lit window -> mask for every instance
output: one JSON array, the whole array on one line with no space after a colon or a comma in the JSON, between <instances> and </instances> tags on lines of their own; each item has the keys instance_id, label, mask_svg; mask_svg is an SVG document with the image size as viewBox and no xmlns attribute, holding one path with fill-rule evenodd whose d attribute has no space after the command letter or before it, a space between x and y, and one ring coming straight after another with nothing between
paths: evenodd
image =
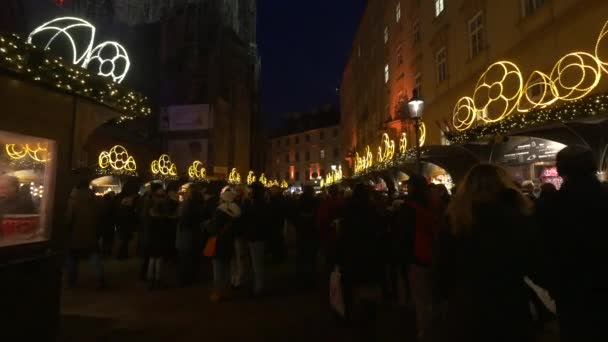
<instances>
[{"instance_id":1,"label":"lit window","mask_svg":"<svg viewBox=\"0 0 608 342\"><path fill-rule=\"evenodd\" d=\"M448 74L447 56L446 47L441 47L436 54L437 79L438 83L440 83L446 80L447 80Z\"/></svg>"},{"instance_id":2,"label":"lit window","mask_svg":"<svg viewBox=\"0 0 608 342\"><path fill-rule=\"evenodd\" d=\"M385 78L385 83L388 83L390 77L389 72L389 67L387 63L385 66L384 74Z\"/></svg>"},{"instance_id":3,"label":"lit window","mask_svg":"<svg viewBox=\"0 0 608 342\"><path fill-rule=\"evenodd\" d=\"M483 19L483 14L484 13L480 12L472 18L469 22L469 33L470 39L471 57L475 57L481 53L485 46L484 28Z\"/></svg>"},{"instance_id":4,"label":"lit window","mask_svg":"<svg viewBox=\"0 0 608 342\"><path fill-rule=\"evenodd\" d=\"M400 22L401 16L401 6L400 2L398 2L396 8L396 21L397 23Z\"/></svg>"},{"instance_id":5,"label":"lit window","mask_svg":"<svg viewBox=\"0 0 608 342\"><path fill-rule=\"evenodd\" d=\"M415 77L415 81L414 92L415 92L420 95L422 94L421 88L422 82L422 77L421 73L417 73Z\"/></svg>"},{"instance_id":6,"label":"lit window","mask_svg":"<svg viewBox=\"0 0 608 342\"><path fill-rule=\"evenodd\" d=\"M384 43L386 44L388 42L389 36L388 27L385 27L384 30Z\"/></svg>"},{"instance_id":7,"label":"lit window","mask_svg":"<svg viewBox=\"0 0 608 342\"><path fill-rule=\"evenodd\" d=\"M544 0L521 0L522 2L522 16L525 17L529 16L535 12L544 4Z\"/></svg>"},{"instance_id":8,"label":"lit window","mask_svg":"<svg viewBox=\"0 0 608 342\"><path fill-rule=\"evenodd\" d=\"M444 10L444 0L435 0L435 15L436 17L440 15Z\"/></svg>"},{"instance_id":9,"label":"lit window","mask_svg":"<svg viewBox=\"0 0 608 342\"><path fill-rule=\"evenodd\" d=\"M325 150L320 150L320 159L324 159L325 157Z\"/></svg>"},{"instance_id":10,"label":"lit window","mask_svg":"<svg viewBox=\"0 0 608 342\"><path fill-rule=\"evenodd\" d=\"M415 21L413 25L413 39L414 43L419 43L421 39L420 23L419 21Z\"/></svg>"}]
</instances>

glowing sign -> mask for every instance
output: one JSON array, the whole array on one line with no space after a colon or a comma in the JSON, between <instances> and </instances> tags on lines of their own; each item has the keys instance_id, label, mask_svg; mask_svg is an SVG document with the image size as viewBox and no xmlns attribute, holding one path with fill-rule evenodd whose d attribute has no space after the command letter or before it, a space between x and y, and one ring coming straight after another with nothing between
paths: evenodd
<instances>
[{"instance_id":1,"label":"glowing sign","mask_svg":"<svg viewBox=\"0 0 608 342\"><path fill-rule=\"evenodd\" d=\"M41 39L46 42L43 47L48 50L57 41L69 41L72 52L72 63L87 68L92 61L98 65L97 69L98 75L106 77L112 77L114 82L121 83L125 77L130 67L130 60L126 51L123 46L118 43L110 41L102 43L94 47L94 43L96 30L92 24L85 20L74 17L61 17L50 21L40 26L30 33L27 42L32 44L36 43L32 40L38 36L46 36ZM84 48L78 46L77 40L87 40L88 42ZM78 37L72 36L78 31Z\"/></svg>"},{"instance_id":2,"label":"glowing sign","mask_svg":"<svg viewBox=\"0 0 608 342\"><path fill-rule=\"evenodd\" d=\"M544 108L558 101L573 101L585 97L597 87L601 80L603 72L608 73L608 56L604 56L606 48L604 39L608 34L608 20L600 31L593 53L583 52L571 52L559 59L548 74L537 70L532 72L524 84L522 74L518 67L512 62L503 61L492 64L482 75L477 83L473 97L462 97L457 103L453 112L453 125L456 130L463 131L471 128L478 120L487 123L492 123L502 120L513 113L515 109L520 112L525 113L537 108Z\"/></svg>"},{"instance_id":3,"label":"glowing sign","mask_svg":"<svg viewBox=\"0 0 608 342\"><path fill-rule=\"evenodd\" d=\"M395 144L394 140L390 140L388 134L384 133L382 137L381 145L378 148L378 162L381 163L385 162L390 161L393 159L395 152Z\"/></svg>"},{"instance_id":4,"label":"glowing sign","mask_svg":"<svg viewBox=\"0 0 608 342\"><path fill-rule=\"evenodd\" d=\"M228 178L228 182L231 184L240 184L241 182L241 177L236 168L233 168L230 173Z\"/></svg>"},{"instance_id":5,"label":"glowing sign","mask_svg":"<svg viewBox=\"0 0 608 342\"><path fill-rule=\"evenodd\" d=\"M12 159L17 160L25 158L27 156L33 160L37 162L46 162L48 149L44 147L39 143L35 144L23 144L19 145L15 144L6 144L5 149L8 156Z\"/></svg>"},{"instance_id":6,"label":"glowing sign","mask_svg":"<svg viewBox=\"0 0 608 342\"><path fill-rule=\"evenodd\" d=\"M193 162L193 163L188 169L188 173L190 180L195 181L199 181L206 180L206 170L203 166L202 162L201 162L197 160Z\"/></svg>"},{"instance_id":7,"label":"glowing sign","mask_svg":"<svg viewBox=\"0 0 608 342\"><path fill-rule=\"evenodd\" d=\"M256 180L256 177L253 171L249 171L248 175L247 176L247 184L249 185L253 184Z\"/></svg>"},{"instance_id":8,"label":"glowing sign","mask_svg":"<svg viewBox=\"0 0 608 342\"><path fill-rule=\"evenodd\" d=\"M110 168L114 171L121 172L134 173L137 168L136 163L133 157L129 155L125 147L120 145L116 145L108 151L102 151L98 158L98 165L102 170Z\"/></svg>"},{"instance_id":9,"label":"glowing sign","mask_svg":"<svg viewBox=\"0 0 608 342\"><path fill-rule=\"evenodd\" d=\"M162 154L157 161L156 160L151 163L151 170L154 175L164 177L177 177L177 169L175 164L171 160L170 156L166 154Z\"/></svg>"}]
</instances>

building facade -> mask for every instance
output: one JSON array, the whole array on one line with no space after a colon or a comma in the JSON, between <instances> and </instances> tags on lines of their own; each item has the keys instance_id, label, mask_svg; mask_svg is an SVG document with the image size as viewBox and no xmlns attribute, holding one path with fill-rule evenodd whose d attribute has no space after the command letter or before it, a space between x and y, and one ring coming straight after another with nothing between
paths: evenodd
<instances>
[{"instance_id":1,"label":"building facade","mask_svg":"<svg viewBox=\"0 0 608 342\"><path fill-rule=\"evenodd\" d=\"M284 130L274 135L267 140L266 149L266 166L265 170L267 178L280 181L285 180L291 185L300 186L317 181L331 171L342 167L341 133L338 121L339 117L336 111L322 111L317 113L301 114L294 114L289 118Z\"/></svg>"},{"instance_id":2,"label":"building facade","mask_svg":"<svg viewBox=\"0 0 608 342\"><path fill-rule=\"evenodd\" d=\"M457 102L464 96L473 96L478 80L491 64L501 61L510 61L518 67L525 83L535 70L550 75L559 59L572 52L593 51L600 32L608 16L608 2L599 0L521 0L499 1L471 0L370 0L361 20L343 76L341 88L343 147L349 156L369 145L378 143L380 134L387 132L394 138L404 131L411 135L411 121L402 105L417 90L426 103L422 120L426 124L426 145L439 145L448 144L443 133L454 129L453 114ZM490 120L501 109L489 107L478 117ZM590 95L607 92L608 85L601 83L591 91ZM530 87L528 96L533 99L538 98L540 91L538 87ZM500 92L497 86L491 91ZM575 69L569 69L571 73L576 73Z\"/></svg>"}]
</instances>

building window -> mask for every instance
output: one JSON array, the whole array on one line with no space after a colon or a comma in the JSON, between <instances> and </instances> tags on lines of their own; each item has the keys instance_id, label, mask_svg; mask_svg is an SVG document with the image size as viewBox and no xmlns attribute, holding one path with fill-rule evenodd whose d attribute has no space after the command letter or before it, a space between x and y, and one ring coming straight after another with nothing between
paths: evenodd
<instances>
[{"instance_id":1,"label":"building window","mask_svg":"<svg viewBox=\"0 0 608 342\"><path fill-rule=\"evenodd\" d=\"M333 131L333 136L334 138L338 136L338 129L334 128Z\"/></svg>"},{"instance_id":2,"label":"building window","mask_svg":"<svg viewBox=\"0 0 608 342\"><path fill-rule=\"evenodd\" d=\"M308 134L305 135L305 140L306 142L310 142L310 135Z\"/></svg>"},{"instance_id":3,"label":"building window","mask_svg":"<svg viewBox=\"0 0 608 342\"><path fill-rule=\"evenodd\" d=\"M285 162L289 163L290 159L290 158L289 154L286 154L285 157Z\"/></svg>"},{"instance_id":4,"label":"building window","mask_svg":"<svg viewBox=\"0 0 608 342\"><path fill-rule=\"evenodd\" d=\"M308 161L310 160L310 153L311 152L307 151L305 153L305 160Z\"/></svg>"},{"instance_id":5,"label":"building window","mask_svg":"<svg viewBox=\"0 0 608 342\"><path fill-rule=\"evenodd\" d=\"M525 17L532 15L535 12L544 4L544 0L522 0L522 16Z\"/></svg>"},{"instance_id":6,"label":"building window","mask_svg":"<svg viewBox=\"0 0 608 342\"><path fill-rule=\"evenodd\" d=\"M471 57L475 57L481 53L485 46L484 28L483 19L483 12L480 12L472 18L469 22L469 32L471 53Z\"/></svg>"},{"instance_id":7,"label":"building window","mask_svg":"<svg viewBox=\"0 0 608 342\"><path fill-rule=\"evenodd\" d=\"M320 140L323 140L324 138L324 131L320 131L320 137L319 135Z\"/></svg>"},{"instance_id":8,"label":"building window","mask_svg":"<svg viewBox=\"0 0 608 342\"><path fill-rule=\"evenodd\" d=\"M387 63L385 66L384 73L385 83L389 83L388 82L390 78L389 70L389 66Z\"/></svg>"},{"instance_id":9,"label":"building window","mask_svg":"<svg viewBox=\"0 0 608 342\"><path fill-rule=\"evenodd\" d=\"M295 139L295 144L299 144L299 136L296 136Z\"/></svg>"},{"instance_id":10,"label":"building window","mask_svg":"<svg viewBox=\"0 0 608 342\"><path fill-rule=\"evenodd\" d=\"M295 173L295 180L298 181L300 180L300 173L301 172L297 171Z\"/></svg>"},{"instance_id":11,"label":"building window","mask_svg":"<svg viewBox=\"0 0 608 342\"><path fill-rule=\"evenodd\" d=\"M415 77L415 83L413 91L420 95L422 95L421 87L422 83L422 77L421 73L417 73Z\"/></svg>"},{"instance_id":12,"label":"building window","mask_svg":"<svg viewBox=\"0 0 608 342\"><path fill-rule=\"evenodd\" d=\"M334 158L338 158L339 156L339 148L334 148L333 152L334 156Z\"/></svg>"},{"instance_id":13,"label":"building window","mask_svg":"<svg viewBox=\"0 0 608 342\"><path fill-rule=\"evenodd\" d=\"M295 155L295 161L298 162L300 161L300 157L299 152L296 152Z\"/></svg>"},{"instance_id":14,"label":"building window","mask_svg":"<svg viewBox=\"0 0 608 342\"><path fill-rule=\"evenodd\" d=\"M400 45L397 50L397 65L399 66L403 64L404 60L402 52L402 49Z\"/></svg>"},{"instance_id":15,"label":"building window","mask_svg":"<svg viewBox=\"0 0 608 342\"><path fill-rule=\"evenodd\" d=\"M325 150L320 150L320 159L324 159L325 157Z\"/></svg>"},{"instance_id":16,"label":"building window","mask_svg":"<svg viewBox=\"0 0 608 342\"><path fill-rule=\"evenodd\" d=\"M413 32L413 41L415 44L420 42L421 38L420 21L415 21L412 28Z\"/></svg>"},{"instance_id":17,"label":"building window","mask_svg":"<svg viewBox=\"0 0 608 342\"><path fill-rule=\"evenodd\" d=\"M399 1L396 6L396 21L397 23L400 22L401 16L401 4Z\"/></svg>"},{"instance_id":18,"label":"building window","mask_svg":"<svg viewBox=\"0 0 608 342\"><path fill-rule=\"evenodd\" d=\"M385 45L387 43L389 38L389 34L388 27L385 27L384 30L384 41Z\"/></svg>"},{"instance_id":19,"label":"building window","mask_svg":"<svg viewBox=\"0 0 608 342\"><path fill-rule=\"evenodd\" d=\"M446 47L441 47L436 54L437 79L438 83L440 83L446 80L447 80L448 74L447 56Z\"/></svg>"},{"instance_id":20,"label":"building window","mask_svg":"<svg viewBox=\"0 0 608 342\"><path fill-rule=\"evenodd\" d=\"M287 173L286 171L285 179L289 180L290 179L291 179L289 170Z\"/></svg>"},{"instance_id":21,"label":"building window","mask_svg":"<svg viewBox=\"0 0 608 342\"><path fill-rule=\"evenodd\" d=\"M444 10L445 9L444 4L444 0L435 0L435 16L438 17Z\"/></svg>"}]
</instances>

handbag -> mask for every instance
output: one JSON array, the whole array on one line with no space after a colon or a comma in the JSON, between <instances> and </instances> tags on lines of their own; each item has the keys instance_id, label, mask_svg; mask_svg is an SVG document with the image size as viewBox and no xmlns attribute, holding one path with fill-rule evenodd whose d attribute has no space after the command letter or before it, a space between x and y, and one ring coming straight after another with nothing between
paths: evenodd
<instances>
[{"instance_id":1,"label":"handbag","mask_svg":"<svg viewBox=\"0 0 608 342\"><path fill-rule=\"evenodd\" d=\"M334 270L330 275L329 294L329 299L331 307L341 316L344 317L345 313L345 309L344 302L341 274L337 265Z\"/></svg>"},{"instance_id":2,"label":"handbag","mask_svg":"<svg viewBox=\"0 0 608 342\"><path fill-rule=\"evenodd\" d=\"M216 255L217 241L217 236L213 236L208 239L204 249L203 251L203 255L207 257L213 257Z\"/></svg>"}]
</instances>

